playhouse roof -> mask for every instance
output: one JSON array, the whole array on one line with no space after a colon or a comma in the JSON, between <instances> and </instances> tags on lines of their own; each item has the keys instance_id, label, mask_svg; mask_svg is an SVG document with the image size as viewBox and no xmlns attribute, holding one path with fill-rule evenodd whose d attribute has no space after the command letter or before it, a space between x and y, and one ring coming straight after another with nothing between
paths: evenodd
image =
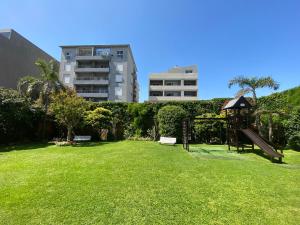
<instances>
[{"instance_id":1,"label":"playhouse roof","mask_svg":"<svg viewBox=\"0 0 300 225\"><path fill-rule=\"evenodd\" d=\"M224 109L236 109L249 108L253 107L251 105L244 96L240 96L240 97L230 100L223 108Z\"/></svg>"}]
</instances>

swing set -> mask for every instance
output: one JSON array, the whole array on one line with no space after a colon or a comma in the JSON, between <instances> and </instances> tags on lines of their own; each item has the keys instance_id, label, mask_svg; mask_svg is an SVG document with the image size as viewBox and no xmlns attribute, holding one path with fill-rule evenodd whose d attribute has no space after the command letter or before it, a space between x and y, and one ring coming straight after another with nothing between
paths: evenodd
<instances>
[{"instance_id":1,"label":"swing set","mask_svg":"<svg viewBox=\"0 0 300 225\"><path fill-rule=\"evenodd\" d=\"M189 151L189 144L192 140L192 124L200 123L206 121L225 121L226 125L226 142L228 146L228 150L231 150L231 147L235 147L239 152L241 147L243 151L250 144L253 151L256 144L265 154L269 156L271 160L276 160L282 162L283 155L281 151L280 154L271 144L251 128L250 120L251 110L252 107L245 97L241 96L230 101L221 109L225 111L225 118L201 117L196 117L191 119L187 118L182 121L182 132L183 148Z\"/></svg>"}]
</instances>

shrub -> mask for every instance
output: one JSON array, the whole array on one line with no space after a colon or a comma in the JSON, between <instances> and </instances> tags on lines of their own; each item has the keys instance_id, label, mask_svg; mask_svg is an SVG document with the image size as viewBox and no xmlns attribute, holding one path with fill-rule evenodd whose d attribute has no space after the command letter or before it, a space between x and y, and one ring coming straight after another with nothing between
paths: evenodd
<instances>
[{"instance_id":1,"label":"shrub","mask_svg":"<svg viewBox=\"0 0 300 225\"><path fill-rule=\"evenodd\" d=\"M22 141L31 140L35 139L38 135L37 128L39 122L45 113L37 108L33 108L30 104L29 100L19 95L17 91L10 89L0 88L0 143L5 143Z\"/></svg>"},{"instance_id":2,"label":"shrub","mask_svg":"<svg viewBox=\"0 0 300 225\"><path fill-rule=\"evenodd\" d=\"M110 110L100 107L99 107L92 111L88 111L86 114L85 120L87 124L94 128L98 133L100 136L101 134L101 130L103 129L107 129L111 127L112 113Z\"/></svg>"},{"instance_id":3,"label":"shrub","mask_svg":"<svg viewBox=\"0 0 300 225\"><path fill-rule=\"evenodd\" d=\"M168 136L175 137L180 141L182 138L182 120L187 117L187 114L185 110L178 106L173 106L169 105L171 106L165 106L159 110L158 114L159 130L161 136Z\"/></svg>"},{"instance_id":4,"label":"shrub","mask_svg":"<svg viewBox=\"0 0 300 225\"><path fill-rule=\"evenodd\" d=\"M288 141L288 145L292 148L296 150L300 150L300 132L296 133L294 133L289 137Z\"/></svg>"},{"instance_id":5,"label":"shrub","mask_svg":"<svg viewBox=\"0 0 300 225\"><path fill-rule=\"evenodd\" d=\"M300 108L297 108L299 109L295 109L290 115L290 118L287 120L285 124L286 128L286 136L288 141L288 145L294 149L300 150Z\"/></svg>"},{"instance_id":6,"label":"shrub","mask_svg":"<svg viewBox=\"0 0 300 225\"><path fill-rule=\"evenodd\" d=\"M122 139L126 136L125 134L125 130L129 127L131 118L128 112L128 103L122 102L100 102L96 103L92 103L92 108L90 109L94 109L97 107L102 107L111 111L112 113L112 119L111 124L112 128L111 130L112 136L114 140Z\"/></svg>"}]
</instances>

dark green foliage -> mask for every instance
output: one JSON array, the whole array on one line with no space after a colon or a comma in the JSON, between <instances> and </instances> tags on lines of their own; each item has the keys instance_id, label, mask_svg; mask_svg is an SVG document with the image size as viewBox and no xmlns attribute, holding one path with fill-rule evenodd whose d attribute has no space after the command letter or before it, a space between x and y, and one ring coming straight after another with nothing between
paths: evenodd
<instances>
[{"instance_id":1,"label":"dark green foliage","mask_svg":"<svg viewBox=\"0 0 300 225\"><path fill-rule=\"evenodd\" d=\"M267 96L260 97L258 100L258 104L260 109L264 110L275 111L279 111L284 112L291 108L291 105L289 105L287 97L281 93L274 93L274 94Z\"/></svg>"},{"instance_id":2,"label":"dark green foliage","mask_svg":"<svg viewBox=\"0 0 300 225\"><path fill-rule=\"evenodd\" d=\"M111 127L111 122L112 112L109 110L102 107L98 107L92 111L88 111L86 114L85 120L87 124L88 124L98 131L99 131L102 129L107 129Z\"/></svg>"},{"instance_id":3,"label":"dark green foliage","mask_svg":"<svg viewBox=\"0 0 300 225\"><path fill-rule=\"evenodd\" d=\"M158 114L159 130L161 136L174 137L175 137L179 140L183 139L182 138L182 120L187 117L187 112L179 106L169 105L170 106L165 106L159 110Z\"/></svg>"},{"instance_id":4,"label":"dark green foliage","mask_svg":"<svg viewBox=\"0 0 300 225\"><path fill-rule=\"evenodd\" d=\"M281 95L286 96L287 100L287 102L288 102L290 106L297 107L295 106L300 106L300 86L294 88L281 92Z\"/></svg>"},{"instance_id":5,"label":"dark green foliage","mask_svg":"<svg viewBox=\"0 0 300 225\"><path fill-rule=\"evenodd\" d=\"M296 108L291 114L289 118L285 123L286 129L286 135L288 143L288 145L294 149L300 150L300 108Z\"/></svg>"},{"instance_id":6,"label":"dark green foliage","mask_svg":"<svg viewBox=\"0 0 300 225\"><path fill-rule=\"evenodd\" d=\"M38 128L38 124L44 114L41 110L32 108L28 99L23 97L19 95L17 91L9 89L0 88L0 143L5 143L16 142L24 140L32 140L36 138Z\"/></svg>"},{"instance_id":7,"label":"dark green foliage","mask_svg":"<svg viewBox=\"0 0 300 225\"><path fill-rule=\"evenodd\" d=\"M225 143L226 139L226 122L222 120L212 120L196 119L199 118L224 118L224 115L218 115L214 113L207 113L196 117L193 127L194 135L194 141L196 141L196 143L219 144Z\"/></svg>"},{"instance_id":8,"label":"dark green foliage","mask_svg":"<svg viewBox=\"0 0 300 225\"><path fill-rule=\"evenodd\" d=\"M261 134L264 138L269 140L276 148L282 148L286 145L287 141L286 136L281 134L285 133L285 129L283 124L285 119L288 118L288 112L291 107L288 102L286 96L280 93L276 93L269 96L260 97L258 101L259 109L255 112L260 115L261 129Z\"/></svg>"},{"instance_id":9,"label":"dark green foliage","mask_svg":"<svg viewBox=\"0 0 300 225\"><path fill-rule=\"evenodd\" d=\"M112 128L110 131L109 138L111 138L115 140L119 140L124 138L124 133L126 129L127 128L128 128L130 124L131 118L127 109L128 109L128 103L118 102L102 102L98 103L91 103L91 108L92 110L96 108L97 107L102 107L111 111L112 113Z\"/></svg>"},{"instance_id":10,"label":"dark green foliage","mask_svg":"<svg viewBox=\"0 0 300 225\"><path fill-rule=\"evenodd\" d=\"M152 118L153 118L152 110L151 109L148 105L144 104L136 103L130 103L132 104L128 104L128 112L132 119L132 127L134 130L134 136L139 136L137 137L145 136L148 129L152 127L153 122Z\"/></svg>"},{"instance_id":11,"label":"dark green foliage","mask_svg":"<svg viewBox=\"0 0 300 225\"><path fill-rule=\"evenodd\" d=\"M62 91L54 95L52 95L52 101L50 107L51 110L55 117L56 121L67 129L67 141L72 141L73 129L81 125L83 122L84 115L87 109L88 105L87 101L81 97L77 96L76 92L72 90L65 90L67 91Z\"/></svg>"},{"instance_id":12,"label":"dark green foliage","mask_svg":"<svg viewBox=\"0 0 300 225\"><path fill-rule=\"evenodd\" d=\"M178 106L184 109L191 118L197 115L205 113L214 113L218 114L222 107L226 98L217 98L219 99L179 102L181 101L167 102L156 102L134 103L100 102L102 103L91 103L90 109L94 109L97 107L102 107L108 109L112 112L113 119L111 133L114 139L119 139L131 137L149 137L149 133L151 133L151 138L156 137L157 139L158 127L158 123L157 116L158 112L162 107L170 105L174 106Z\"/></svg>"}]
</instances>

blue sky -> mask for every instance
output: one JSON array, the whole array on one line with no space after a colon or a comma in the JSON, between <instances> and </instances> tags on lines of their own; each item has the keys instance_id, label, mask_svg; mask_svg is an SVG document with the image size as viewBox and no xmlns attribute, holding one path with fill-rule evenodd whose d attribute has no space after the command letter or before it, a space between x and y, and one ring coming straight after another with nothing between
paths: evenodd
<instances>
[{"instance_id":1,"label":"blue sky","mask_svg":"<svg viewBox=\"0 0 300 225\"><path fill-rule=\"evenodd\" d=\"M12 28L53 56L60 60L60 50L59 45L82 44L103 44L126 43L131 44L138 68L138 75L140 86L140 101L146 100L148 92L148 73L164 71L175 65L188 65L197 64L199 71L199 99L207 99L217 97L233 96L237 89L228 89L227 84L228 80L235 76L240 75L258 76L271 75L281 84L281 90L300 85L300 0L293 0L160 0L113 0L77 1L5 0L0 0L0 28ZM259 91L260 95L269 94L269 90Z\"/></svg>"}]
</instances>

